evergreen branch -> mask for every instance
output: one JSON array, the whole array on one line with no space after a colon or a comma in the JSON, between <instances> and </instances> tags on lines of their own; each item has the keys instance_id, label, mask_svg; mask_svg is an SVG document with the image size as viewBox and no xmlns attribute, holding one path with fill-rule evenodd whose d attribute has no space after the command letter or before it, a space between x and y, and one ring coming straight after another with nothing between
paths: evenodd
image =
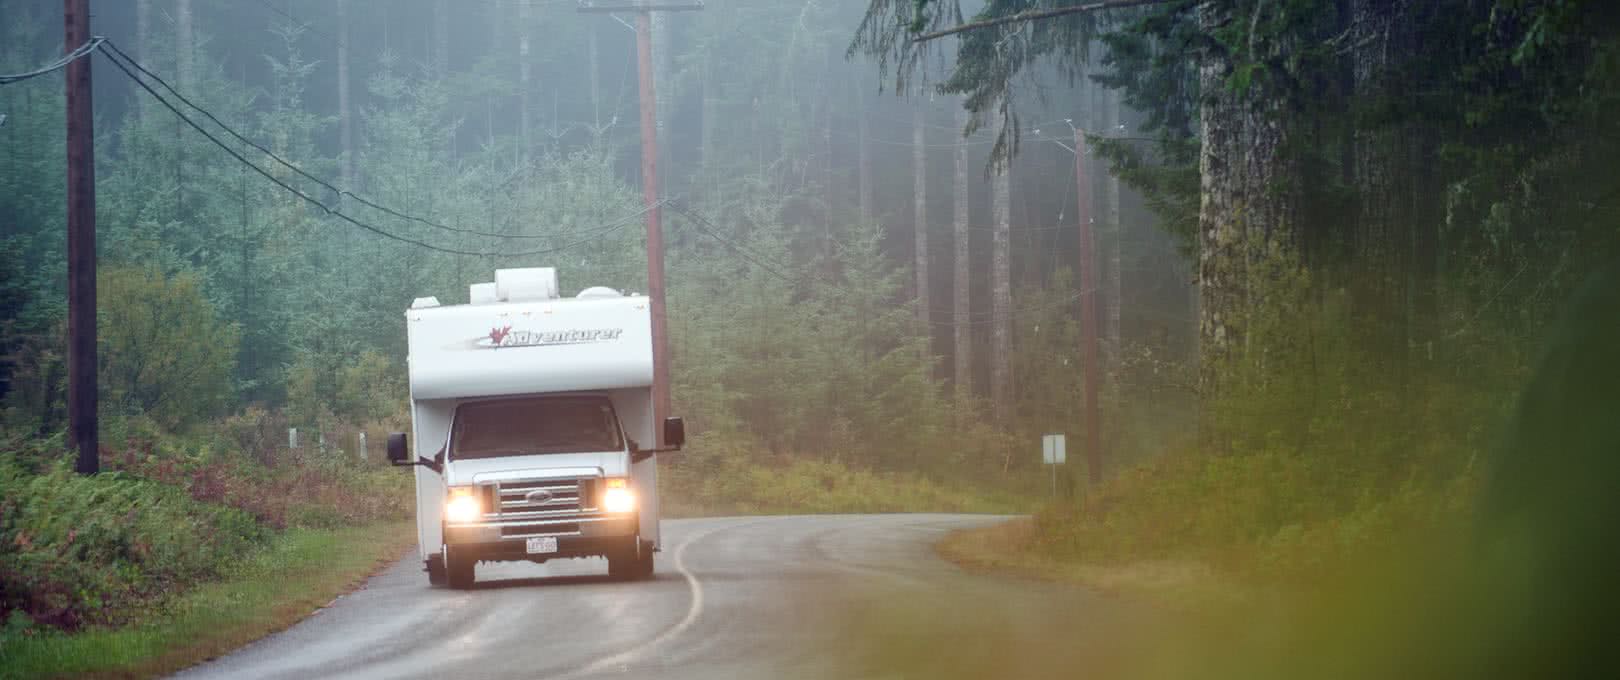
<instances>
[{"instance_id":1,"label":"evergreen branch","mask_svg":"<svg viewBox=\"0 0 1620 680\"><path fill-rule=\"evenodd\" d=\"M1007 16L971 22L948 28L921 34L911 39L913 43L922 43L959 33L1013 23L1043 20L1056 17L1087 12L1168 3L1176 0L1105 0L1087 4L1037 10L1028 10Z\"/></svg>"}]
</instances>

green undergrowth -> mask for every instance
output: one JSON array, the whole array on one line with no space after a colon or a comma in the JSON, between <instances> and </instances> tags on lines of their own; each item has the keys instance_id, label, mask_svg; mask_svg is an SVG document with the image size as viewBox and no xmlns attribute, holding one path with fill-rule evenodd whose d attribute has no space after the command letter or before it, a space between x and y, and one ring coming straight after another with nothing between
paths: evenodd
<instances>
[{"instance_id":1,"label":"green undergrowth","mask_svg":"<svg viewBox=\"0 0 1620 680\"><path fill-rule=\"evenodd\" d=\"M36 640L103 636L134 626L153 626L172 617L174 602L199 586L228 580L254 561L278 554L292 538L400 521L410 516L409 477L387 467L342 456L313 456L266 464L209 439L128 437L102 449L101 473L90 477L75 474L60 439L0 438L0 572L0 638L9 650Z\"/></svg>"},{"instance_id":2,"label":"green undergrowth","mask_svg":"<svg viewBox=\"0 0 1620 680\"><path fill-rule=\"evenodd\" d=\"M1209 376L1221 396L1203 401L1198 436L1154 458L1122 468L1101 483L1040 509L1007 548L1031 561L1106 568L1143 564L1192 564L1230 581L1272 585L1317 583L1370 558L1406 550L1408 545L1443 545L1469 521L1489 454L1499 443L1535 353L1529 336L1481 325L1433 349L1409 345L1401 328L1373 324L1383 317L1357 309L1346 292L1314 287L1303 272L1288 272L1290 286L1248 320L1251 356L1216 364Z\"/></svg>"},{"instance_id":3,"label":"green undergrowth","mask_svg":"<svg viewBox=\"0 0 1620 680\"><path fill-rule=\"evenodd\" d=\"M1121 471L1078 497L1043 508L1028 519L949 536L939 553L973 570L1082 584L1086 591L1122 592L1146 614L1129 622L1078 617L1055 626L1029 627L1023 613L988 606L971 621L955 621L931 607L907 602L875 602L854 630L871 677L917 677L1326 678L1609 677L1620 663L1613 651L1614 572L1620 559L1613 543L1616 423L1612 416L1620 370L1615 317L1620 301L1612 275L1547 332L1538 352L1524 335L1473 329L1433 351L1405 351L1356 332L1332 309L1299 312L1291 322L1336 332L1288 335L1278 324L1270 341L1269 373L1223 371L1223 397L1205 404L1202 442ZM955 655L929 655L940 637L975 641Z\"/></svg>"},{"instance_id":4,"label":"green undergrowth","mask_svg":"<svg viewBox=\"0 0 1620 680\"><path fill-rule=\"evenodd\" d=\"M1014 486L998 483L972 485L959 481L934 479L919 473L875 471L836 461L753 454L746 446L700 438L690 450L660 469L663 515L670 517L775 514L818 514L924 512L1010 514L1031 511L1030 494L1017 492Z\"/></svg>"},{"instance_id":5,"label":"green undergrowth","mask_svg":"<svg viewBox=\"0 0 1620 680\"><path fill-rule=\"evenodd\" d=\"M263 636L288 627L351 588L380 567L398 558L414 541L414 524L399 521L336 529L294 528L272 537L216 572L217 579L147 607L140 615L116 627L89 627L72 634L54 630L36 630L27 635L12 631L0 636L0 679L75 676L112 677L149 677L167 674L230 651Z\"/></svg>"}]
</instances>

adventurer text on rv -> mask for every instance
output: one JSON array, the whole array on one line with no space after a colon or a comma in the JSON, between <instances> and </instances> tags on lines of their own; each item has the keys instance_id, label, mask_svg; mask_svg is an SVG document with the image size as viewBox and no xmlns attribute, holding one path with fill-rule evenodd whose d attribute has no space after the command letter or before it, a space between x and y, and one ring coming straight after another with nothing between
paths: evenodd
<instances>
[{"instance_id":1,"label":"adventurer text on rv","mask_svg":"<svg viewBox=\"0 0 1620 680\"><path fill-rule=\"evenodd\" d=\"M498 270L494 282L472 285L468 305L441 306L435 298L419 298L407 312L408 362L413 435L391 434L387 453L395 465L415 466L419 546L431 584L465 589L474 582L477 562L604 556L612 575L630 579L651 575L659 537L656 453L681 447L685 428L680 418L667 418L661 428L666 449L657 449L652 393L654 371L648 299L600 287L586 289L573 298L560 298L554 268Z\"/></svg>"}]
</instances>

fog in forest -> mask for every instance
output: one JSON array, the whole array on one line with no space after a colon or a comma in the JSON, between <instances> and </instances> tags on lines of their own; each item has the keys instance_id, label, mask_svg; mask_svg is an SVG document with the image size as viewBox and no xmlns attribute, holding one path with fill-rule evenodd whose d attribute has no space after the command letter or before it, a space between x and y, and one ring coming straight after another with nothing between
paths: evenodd
<instances>
[{"instance_id":1,"label":"fog in forest","mask_svg":"<svg viewBox=\"0 0 1620 680\"><path fill-rule=\"evenodd\" d=\"M661 221L670 405L690 437L654 476L664 518L923 512L1012 515L1007 523L945 527L920 553L966 569L1048 584L960 592L983 616L968 622L885 588L847 608L802 590L804 630L822 631L869 674L1045 677L1077 667L1120 676L1298 677L1316 652L1351 676L1468 676L1595 663L1580 601L1612 602L1615 591L1576 563L1615 565L1610 530L1582 518L1613 510L1614 283L1619 16L1606 1L1177 0L1087 3L1040 0L717 0L650 4L647 62L638 61L636 2L562 0L90 0L93 135L100 476L73 475L64 75L63 2L0 0L0 137L0 570L0 651L17 644L22 675L174 671L294 622L268 619L189 648L92 662L75 641L147 624L193 584L227 584L247 555L358 531L374 542L313 592L356 585L368 559L413 544L421 474L391 469L382 447L391 432L420 432L407 356L407 308L422 297L457 306L499 269L555 267L564 298L596 286L648 294L648 217ZM1053 582L1102 596L1106 604L1036 594ZM1067 461L1043 462L1043 436L1065 436ZM985 646L937 656L937 640L983 639Z\"/></svg>"}]
</instances>

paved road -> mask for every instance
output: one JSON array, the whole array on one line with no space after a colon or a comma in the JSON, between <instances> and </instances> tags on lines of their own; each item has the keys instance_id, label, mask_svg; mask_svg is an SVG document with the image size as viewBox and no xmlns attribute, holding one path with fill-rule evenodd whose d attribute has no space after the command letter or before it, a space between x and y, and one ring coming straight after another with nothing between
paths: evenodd
<instances>
[{"instance_id":1,"label":"paved road","mask_svg":"<svg viewBox=\"0 0 1620 680\"><path fill-rule=\"evenodd\" d=\"M414 557L388 568L359 589L290 629L176 676L180 678L448 678L493 677L825 678L861 676L859 651L871 610L885 602L961 602L966 616L988 601L1023 612L1082 610L1101 599L1075 590L1015 580L972 576L937 558L930 545L950 530L994 522L995 518L955 515L876 515L665 520L665 550L658 555L654 580L618 583L605 578L605 562L598 559L479 565L477 588L465 592L430 588Z\"/></svg>"}]
</instances>

